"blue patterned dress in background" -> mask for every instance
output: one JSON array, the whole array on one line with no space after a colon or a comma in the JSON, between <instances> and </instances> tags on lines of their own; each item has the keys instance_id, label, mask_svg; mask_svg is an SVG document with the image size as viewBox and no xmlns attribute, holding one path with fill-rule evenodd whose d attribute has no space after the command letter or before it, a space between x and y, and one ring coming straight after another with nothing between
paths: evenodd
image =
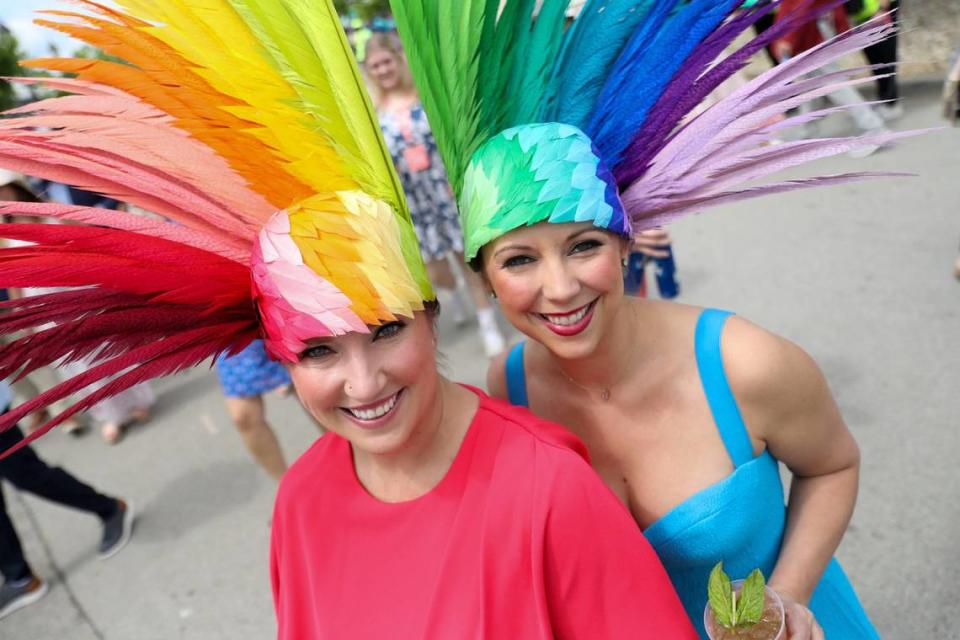
<instances>
[{"instance_id":1,"label":"blue patterned dress in background","mask_svg":"<svg viewBox=\"0 0 960 640\"><path fill-rule=\"evenodd\" d=\"M291 382L286 369L279 363L270 359L267 354L262 340L256 340L235 356L220 355L216 363L216 370L225 396L242 398L259 396Z\"/></svg>"},{"instance_id":2,"label":"blue patterned dress in background","mask_svg":"<svg viewBox=\"0 0 960 640\"><path fill-rule=\"evenodd\" d=\"M422 255L425 261L437 261L452 252L463 253L463 242L457 209L443 164L440 158L436 143L422 107L418 103L408 112L380 112L379 117L384 136L401 181L421 248Z\"/></svg>"}]
</instances>

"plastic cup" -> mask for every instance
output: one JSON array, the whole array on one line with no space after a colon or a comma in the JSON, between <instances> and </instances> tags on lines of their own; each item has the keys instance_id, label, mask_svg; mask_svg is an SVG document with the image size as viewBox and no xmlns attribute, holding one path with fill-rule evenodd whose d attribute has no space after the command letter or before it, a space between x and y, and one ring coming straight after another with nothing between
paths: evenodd
<instances>
[{"instance_id":1,"label":"plastic cup","mask_svg":"<svg viewBox=\"0 0 960 640\"><path fill-rule=\"evenodd\" d=\"M708 601L704 613L704 624L709 640L784 640L786 635L784 606L780 597L772 588L765 587L765 596L764 609L767 610L771 602L780 613L780 625L775 635L770 635L770 631L764 634L760 628L748 627L733 629L728 629L716 623L712 609ZM731 583L734 591L738 593L745 580L736 580Z\"/></svg>"}]
</instances>

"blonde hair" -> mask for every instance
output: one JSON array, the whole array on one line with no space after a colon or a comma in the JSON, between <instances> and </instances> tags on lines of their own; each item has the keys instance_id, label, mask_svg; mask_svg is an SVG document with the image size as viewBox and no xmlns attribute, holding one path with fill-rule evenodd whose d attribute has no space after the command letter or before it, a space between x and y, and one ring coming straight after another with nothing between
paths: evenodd
<instances>
[{"instance_id":1,"label":"blonde hair","mask_svg":"<svg viewBox=\"0 0 960 640\"><path fill-rule=\"evenodd\" d=\"M374 105L378 110L382 107L385 97L385 93L374 79L370 78L366 70L366 66L372 52L379 51L390 53L397 61L400 80L399 90L407 89L415 91L412 75L399 39L394 33L374 32L367 41L365 47L364 75Z\"/></svg>"}]
</instances>

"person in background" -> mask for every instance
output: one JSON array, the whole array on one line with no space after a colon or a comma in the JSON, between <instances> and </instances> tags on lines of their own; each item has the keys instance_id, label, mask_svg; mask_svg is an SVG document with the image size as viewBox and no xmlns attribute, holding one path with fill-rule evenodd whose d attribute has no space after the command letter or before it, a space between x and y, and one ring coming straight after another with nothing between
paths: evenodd
<instances>
[{"instance_id":1,"label":"person in background","mask_svg":"<svg viewBox=\"0 0 960 640\"><path fill-rule=\"evenodd\" d=\"M960 120L960 48L957 48L955 51L948 64L948 71L944 82L942 95L943 101L943 117L956 126Z\"/></svg>"},{"instance_id":2,"label":"person in background","mask_svg":"<svg viewBox=\"0 0 960 640\"><path fill-rule=\"evenodd\" d=\"M948 72L944 82L943 91L943 117L956 126L960 121L960 47L954 53L948 65ZM960 282L960 255L955 260L953 267L953 275Z\"/></svg>"},{"instance_id":3,"label":"person in background","mask_svg":"<svg viewBox=\"0 0 960 640\"><path fill-rule=\"evenodd\" d=\"M398 38L394 34L374 33L367 42L365 65L382 130L402 183L431 281L440 290L446 292L453 298L449 308L458 326L466 321L465 303L447 257L453 253L459 265L463 265L463 240L456 206L435 141L415 88ZM480 279L470 270L462 271L475 305L484 351L489 358L504 350L505 342L497 323L495 310L488 299Z\"/></svg>"},{"instance_id":4,"label":"person in background","mask_svg":"<svg viewBox=\"0 0 960 640\"><path fill-rule=\"evenodd\" d=\"M0 202L39 202L40 198L37 192L23 175L11 171L0 169ZM22 400L32 399L45 390L59 383L59 378L51 367L42 367L10 384L14 393ZM75 415L66 420L62 427L63 431L74 436L80 436L86 432L87 426L80 416ZM44 409L31 414L28 424L24 427L29 434L48 420L51 415L50 410ZM1 221L5 223L23 222L27 223L36 222L36 219L25 217L3 216ZM3 290L3 299L17 298L24 294L22 289L16 288L9 290ZM59 413L70 405L65 401L59 401L52 406L53 411ZM18 246L18 241L0 240L0 246Z\"/></svg>"},{"instance_id":5,"label":"person in background","mask_svg":"<svg viewBox=\"0 0 960 640\"><path fill-rule=\"evenodd\" d=\"M288 466L275 433L266 418L264 395L272 391L286 396L290 387L290 378L285 368L277 362L270 359L261 340L256 340L234 356L222 356L217 359L216 370L223 392L228 413L249 452L260 467L275 481L279 481Z\"/></svg>"},{"instance_id":6,"label":"person in background","mask_svg":"<svg viewBox=\"0 0 960 640\"><path fill-rule=\"evenodd\" d=\"M898 32L888 38L866 48L863 52L871 65L877 65L873 72L876 77L877 99L885 102L874 107L877 113L888 122L898 119L903 116L903 107L899 99L897 78L898 42ZM849 0L844 4L849 18L855 25L859 25L883 13L894 12L883 17L883 21L899 23L899 0Z\"/></svg>"},{"instance_id":7,"label":"person in background","mask_svg":"<svg viewBox=\"0 0 960 640\"><path fill-rule=\"evenodd\" d=\"M123 548L132 534L134 522L134 507L132 502L100 493L61 468L48 466L29 445L11 453L7 452L21 442L23 434L18 426L14 426L0 433L0 455L9 454L0 459L0 477L19 489L56 503L95 515L101 520L103 529L98 549L100 559L112 557ZM47 592L48 586L32 569L26 559L18 536L7 510L2 488L0 488L0 574L4 580L0 587L0 619L39 600ZM0 414L5 413L11 402L12 394L6 382L0 380Z\"/></svg>"},{"instance_id":8,"label":"person in background","mask_svg":"<svg viewBox=\"0 0 960 640\"><path fill-rule=\"evenodd\" d=\"M776 14L775 24L795 15L819 11L820 18L811 18L773 43L773 49L778 60L782 62L821 44L835 35L849 30L850 26L846 11L841 4L828 11L822 10L831 4L831 0L783 0ZM864 99L854 86L838 87L824 97L832 104L845 107L861 133L879 136L889 133L884 124L884 120ZM848 153L852 158L862 158L870 155L881 148L880 144L862 145ZM834 63L819 68L810 73L810 77L826 75L840 70L838 64ZM799 113L809 113L814 107L808 101L798 108ZM808 136L814 135L816 123L809 123L804 127Z\"/></svg>"},{"instance_id":9,"label":"person in background","mask_svg":"<svg viewBox=\"0 0 960 640\"><path fill-rule=\"evenodd\" d=\"M363 64L366 51L366 45L374 31L360 18L355 16L347 19L349 24L348 38L359 62Z\"/></svg>"},{"instance_id":10,"label":"person in background","mask_svg":"<svg viewBox=\"0 0 960 640\"><path fill-rule=\"evenodd\" d=\"M99 427L102 438L107 444L114 445L121 440L129 427L149 421L150 411L156 400L156 396L149 384L145 382L133 386L102 400L86 410L85 414ZM64 204L116 211L122 204L114 199L86 190L56 182L45 181L43 194L47 197L35 201L50 200ZM59 377L66 378L81 374L92 366L92 358L87 357L55 364ZM56 291L56 288L29 288L20 293L26 297ZM110 380L101 380L88 386L89 391L96 390L108 384ZM23 246L23 242L16 240L6 240L8 246ZM59 223L55 219L46 222Z\"/></svg>"},{"instance_id":11,"label":"person in background","mask_svg":"<svg viewBox=\"0 0 960 640\"><path fill-rule=\"evenodd\" d=\"M655 274L659 296L663 299L674 299L680 294L680 285L677 275L672 246L671 237L665 228L655 228L635 234L633 245L624 265L624 288L627 295L646 297L648 291L646 283L646 266L651 263L655 266Z\"/></svg>"}]
</instances>

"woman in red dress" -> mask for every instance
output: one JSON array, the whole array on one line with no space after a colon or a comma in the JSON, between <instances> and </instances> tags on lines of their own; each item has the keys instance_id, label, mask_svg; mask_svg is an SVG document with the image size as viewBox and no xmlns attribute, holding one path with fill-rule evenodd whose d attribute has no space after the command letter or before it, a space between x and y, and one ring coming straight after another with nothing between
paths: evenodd
<instances>
[{"instance_id":1,"label":"woman in red dress","mask_svg":"<svg viewBox=\"0 0 960 640\"><path fill-rule=\"evenodd\" d=\"M660 563L620 503L591 469L582 443L564 429L439 375L435 361L435 307L428 304L426 311L358 333L310 341L299 362L289 367L298 395L308 411L329 430L288 471L281 483L273 520L271 574L281 638L591 638L697 638Z\"/></svg>"}]
</instances>

